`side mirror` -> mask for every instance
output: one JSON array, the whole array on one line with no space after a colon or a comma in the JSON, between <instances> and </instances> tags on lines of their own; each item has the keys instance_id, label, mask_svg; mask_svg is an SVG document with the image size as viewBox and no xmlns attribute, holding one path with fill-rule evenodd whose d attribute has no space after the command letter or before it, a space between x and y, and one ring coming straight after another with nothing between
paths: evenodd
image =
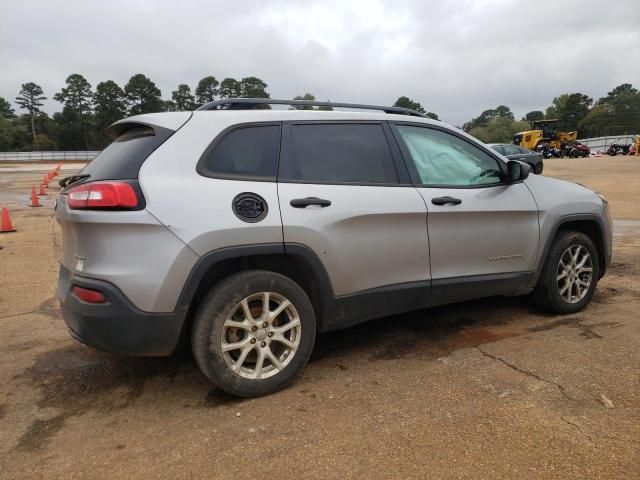
<instances>
[{"instance_id":1,"label":"side mirror","mask_svg":"<svg viewBox=\"0 0 640 480\"><path fill-rule=\"evenodd\" d=\"M507 169L508 183L513 183L521 181L527 178L532 170L530 165L516 161L512 160L507 163Z\"/></svg>"}]
</instances>

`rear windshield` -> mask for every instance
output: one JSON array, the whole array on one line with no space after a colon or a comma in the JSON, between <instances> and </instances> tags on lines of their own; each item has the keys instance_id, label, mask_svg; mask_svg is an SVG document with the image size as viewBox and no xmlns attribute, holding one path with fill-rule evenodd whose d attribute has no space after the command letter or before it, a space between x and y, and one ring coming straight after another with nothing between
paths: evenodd
<instances>
[{"instance_id":1,"label":"rear windshield","mask_svg":"<svg viewBox=\"0 0 640 480\"><path fill-rule=\"evenodd\" d=\"M86 181L114 179L136 179L141 166L148 156L159 146L175 132L171 130L155 126L138 125L128 129L122 133L79 173L91 175Z\"/></svg>"}]
</instances>

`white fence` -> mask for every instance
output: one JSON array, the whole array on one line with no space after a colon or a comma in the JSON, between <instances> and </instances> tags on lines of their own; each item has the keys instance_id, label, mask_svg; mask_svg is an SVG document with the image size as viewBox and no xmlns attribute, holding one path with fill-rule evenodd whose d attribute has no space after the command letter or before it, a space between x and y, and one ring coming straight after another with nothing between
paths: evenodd
<instances>
[{"instance_id":1,"label":"white fence","mask_svg":"<svg viewBox=\"0 0 640 480\"><path fill-rule=\"evenodd\" d=\"M22 162L45 161L89 161L94 159L101 151L33 151L31 152L0 152L0 161ZM626 144L635 143L636 135L623 135L621 136L611 136L582 139L577 140L590 148L592 152L598 152L605 153L611 143Z\"/></svg>"},{"instance_id":2,"label":"white fence","mask_svg":"<svg viewBox=\"0 0 640 480\"><path fill-rule=\"evenodd\" d=\"M608 148L611 143L626 144L634 143L636 135L623 135L621 136L613 136L599 137L577 140L588 147L589 147L592 152L606 153Z\"/></svg>"},{"instance_id":3,"label":"white fence","mask_svg":"<svg viewBox=\"0 0 640 480\"><path fill-rule=\"evenodd\" d=\"M30 162L37 161L89 161L95 158L101 151L33 151L31 152L0 152L0 161Z\"/></svg>"}]
</instances>

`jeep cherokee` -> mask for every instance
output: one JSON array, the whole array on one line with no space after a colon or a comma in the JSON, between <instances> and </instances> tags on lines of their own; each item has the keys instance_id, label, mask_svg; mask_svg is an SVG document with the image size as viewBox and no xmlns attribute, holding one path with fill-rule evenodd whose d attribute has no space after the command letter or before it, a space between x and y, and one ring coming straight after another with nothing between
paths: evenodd
<instances>
[{"instance_id":1,"label":"jeep cherokee","mask_svg":"<svg viewBox=\"0 0 640 480\"><path fill-rule=\"evenodd\" d=\"M120 120L107 129L113 142L77 175L63 179L56 214L62 228L63 242L58 293L64 318L74 338L98 349L128 355L170 355L184 338L188 340L200 370L219 387L238 396L257 396L273 392L289 384L309 360L317 332L343 328L371 319L480 297L530 294L541 307L562 314L578 312L589 303L612 258L612 228L606 200L595 192L574 183L529 174L529 165L509 160L464 132L411 110L391 107L264 99L227 99L207 104L196 111L146 114ZM269 104L305 105L305 110L268 109ZM312 107L329 106L344 110L318 111Z\"/></svg>"}]
</instances>

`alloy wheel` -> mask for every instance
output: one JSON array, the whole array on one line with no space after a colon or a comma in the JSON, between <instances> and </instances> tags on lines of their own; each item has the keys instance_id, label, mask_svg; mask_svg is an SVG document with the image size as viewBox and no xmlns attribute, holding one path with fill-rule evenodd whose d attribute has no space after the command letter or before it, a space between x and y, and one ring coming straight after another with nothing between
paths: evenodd
<instances>
[{"instance_id":1,"label":"alloy wheel","mask_svg":"<svg viewBox=\"0 0 640 480\"><path fill-rule=\"evenodd\" d=\"M223 325L221 339L221 349L224 360L231 370L239 376L250 379L262 379L270 377L281 371L291 362L299 347L302 330L301 322L295 306L286 298L274 292L260 292L244 298L231 310Z\"/></svg>"},{"instance_id":2,"label":"alloy wheel","mask_svg":"<svg viewBox=\"0 0 640 480\"><path fill-rule=\"evenodd\" d=\"M575 244L567 248L560 258L556 274L557 286L561 298L566 302L572 304L580 302L586 295L592 282L593 270L592 257L586 248L581 245Z\"/></svg>"}]
</instances>

